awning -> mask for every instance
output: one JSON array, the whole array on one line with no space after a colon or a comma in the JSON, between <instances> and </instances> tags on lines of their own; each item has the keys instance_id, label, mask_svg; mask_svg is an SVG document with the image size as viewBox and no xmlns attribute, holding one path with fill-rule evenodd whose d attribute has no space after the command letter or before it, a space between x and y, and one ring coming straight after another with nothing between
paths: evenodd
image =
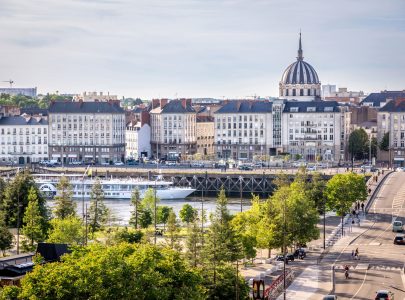
<instances>
[{"instance_id":1,"label":"awning","mask_svg":"<svg viewBox=\"0 0 405 300\"><path fill-rule=\"evenodd\" d=\"M402 157L394 157L394 161L404 161L404 158Z\"/></svg>"}]
</instances>

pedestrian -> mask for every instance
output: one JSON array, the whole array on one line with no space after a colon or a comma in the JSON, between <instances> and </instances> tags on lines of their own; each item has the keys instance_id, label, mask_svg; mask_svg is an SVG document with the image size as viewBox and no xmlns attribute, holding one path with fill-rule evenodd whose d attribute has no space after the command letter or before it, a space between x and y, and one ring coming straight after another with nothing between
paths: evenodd
<instances>
[{"instance_id":1,"label":"pedestrian","mask_svg":"<svg viewBox=\"0 0 405 300\"><path fill-rule=\"evenodd\" d=\"M361 203L361 208L364 213L364 203Z\"/></svg>"},{"instance_id":2,"label":"pedestrian","mask_svg":"<svg viewBox=\"0 0 405 300\"><path fill-rule=\"evenodd\" d=\"M352 255L351 253L352 259L353 261L355 256L355 252L353 249L352 251Z\"/></svg>"},{"instance_id":3,"label":"pedestrian","mask_svg":"<svg viewBox=\"0 0 405 300\"><path fill-rule=\"evenodd\" d=\"M368 191L369 194L371 194L371 188L369 188Z\"/></svg>"}]
</instances>

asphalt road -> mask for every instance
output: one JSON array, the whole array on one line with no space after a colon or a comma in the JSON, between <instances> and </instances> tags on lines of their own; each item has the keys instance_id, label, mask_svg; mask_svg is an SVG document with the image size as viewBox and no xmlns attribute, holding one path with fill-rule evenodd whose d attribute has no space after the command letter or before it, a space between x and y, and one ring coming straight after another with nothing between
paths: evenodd
<instances>
[{"instance_id":1,"label":"asphalt road","mask_svg":"<svg viewBox=\"0 0 405 300\"><path fill-rule=\"evenodd\" d=\"M335 277L336 278L335 293L340 299L374 299L376 291L381 289L385 289L394 293L396 300L401 300L405 299L405 275L403 270L405 262L405 245L394 245L393 242L396 233L392 232L392 221L394 217L405 222L405 172L394 172L387 178L374 201L369 211L368 220L372 220L370 227L365 231L347 247L344 247L329 257L330 263L334 261L336 266ZM346 280L344 276L344 272L341 268L347 263L350 267L350 278ZM351 253L358 247L360 255L360 260L353 260Z\"/></svg>"}]
</instances>

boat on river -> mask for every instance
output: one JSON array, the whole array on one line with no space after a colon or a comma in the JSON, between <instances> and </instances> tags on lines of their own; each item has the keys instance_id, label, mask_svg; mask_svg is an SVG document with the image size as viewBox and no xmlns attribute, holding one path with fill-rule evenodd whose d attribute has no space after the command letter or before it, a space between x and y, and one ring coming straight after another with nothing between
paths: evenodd
<instances>
[{"instance_id":1,"label":"boat on river","mask_svg":"<svg viewBox=\"0 0 405 300\"><path fill-rule=\"evenodd\" d=\"M147 180L140 178L115 178L99 179L106 199L119 199L121 200L130 199L134 189L139 188L140 196L142 199L147 189L151 188L156 190L156 195L160 200L180 199L184 199L195 191L195 189L188 187L174 187L172 181L165 181L158 177L154 180ZM89 199L93 185L97 182L95 178L91 178L78 174L34 174L33 177L38 187L42 194L49 198L53 198L58 193L57 189L57 185L61 177L64 176L68 178L73 189L73 198L80 199Z\"/></svg>"}]
</instances>

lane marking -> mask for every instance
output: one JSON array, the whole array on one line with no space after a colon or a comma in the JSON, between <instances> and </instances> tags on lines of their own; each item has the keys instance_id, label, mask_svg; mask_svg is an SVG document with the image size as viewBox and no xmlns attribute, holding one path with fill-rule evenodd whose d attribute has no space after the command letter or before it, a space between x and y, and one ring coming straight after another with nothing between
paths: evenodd
<instances>
[{"instance_id":1,"label":"lane marking","mask_svg":"<svg viewBox=\"0 0 405 300\"><path fill-rule=\"evenodd\" d=\"M353 295L351 299L354 299L360 291L364 285L367 275L368 271L368 268L365 273L363 281L361 285L355 294Z\"/></svg>"}]
</instances>

